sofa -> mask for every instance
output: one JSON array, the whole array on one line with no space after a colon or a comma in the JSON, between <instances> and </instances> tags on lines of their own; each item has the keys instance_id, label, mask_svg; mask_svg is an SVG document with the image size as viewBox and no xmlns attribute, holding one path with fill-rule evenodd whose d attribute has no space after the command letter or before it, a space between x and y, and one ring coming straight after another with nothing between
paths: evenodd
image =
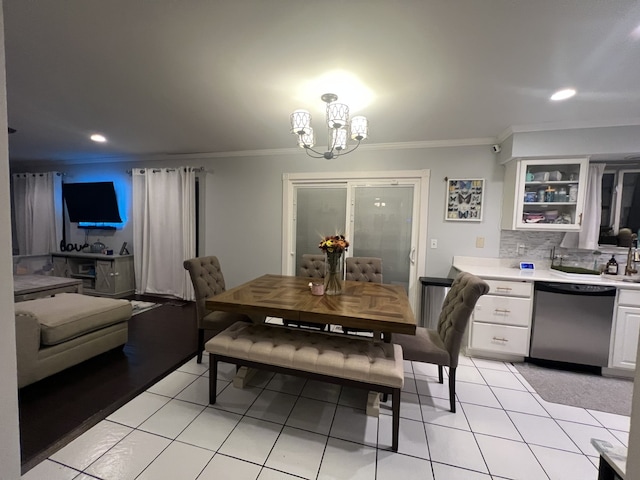
<instances>
[{"instance_id":1,"label":"sofa","mask_svg":"<svg viewBox=\"0 0 640 480\"><path fill-rule=\"evenodd\" d=\"M128 339L128 321L131 317L132 311L131 304L128 300L97 297L73 293L61 293L54 296L15 303L16 338L18 385L21 388L100 354L125 344Z\"/></svg>"}]
</instances>

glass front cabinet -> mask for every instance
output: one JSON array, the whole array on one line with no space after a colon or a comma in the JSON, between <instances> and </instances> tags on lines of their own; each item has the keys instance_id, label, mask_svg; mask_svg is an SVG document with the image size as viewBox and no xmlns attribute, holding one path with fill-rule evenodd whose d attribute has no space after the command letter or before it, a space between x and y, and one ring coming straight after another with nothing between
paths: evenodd
<instances>
[{"instance_id":1,"label":"glass front cabinet","mask_svg":"<svg viewBox=\"0 0 640 480\"><path fill-rule=\"evenodd\" d=\"M582 225L588 169L588 158L573 158L571 159L561 159L513 160L505 165L505 175L501 229L513 230L579 231Z\"/></svg>"}]
</instances>

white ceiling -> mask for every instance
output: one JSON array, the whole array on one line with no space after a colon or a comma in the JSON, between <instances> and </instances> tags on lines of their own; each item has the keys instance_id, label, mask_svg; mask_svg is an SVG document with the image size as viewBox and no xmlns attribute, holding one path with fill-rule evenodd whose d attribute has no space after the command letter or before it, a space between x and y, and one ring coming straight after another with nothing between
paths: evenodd
<instances>
[{"instance_id":1,"label":"white ceiling","mask_svg":"<svg viewBox=\"0 0 640 480\"><path fill-rule=\"evenodd\" d=\"M370 118L370 144L496 139L511 127L556 127L640 124L640 2L634 0L129 0L4 0L5 41L9 125L18 131L9 137L10 159L88 159L112 156L211 153L293 148L296 140L289 132L289 112L306 107L316 114L315 127L319 130L323 104L318 97L331 90L349 103L339 86L322 86L300 98L302 86L330 71L342 70L356 77L372 92L373 101L359 112ZM578 96L565 102L549 102L550 93L567 85L578 89ZM107 144L93 144L87 136L97 130L110 138ZM318 132L319 143L325 142L325 132Z\"/></svg>"}]
</instances>

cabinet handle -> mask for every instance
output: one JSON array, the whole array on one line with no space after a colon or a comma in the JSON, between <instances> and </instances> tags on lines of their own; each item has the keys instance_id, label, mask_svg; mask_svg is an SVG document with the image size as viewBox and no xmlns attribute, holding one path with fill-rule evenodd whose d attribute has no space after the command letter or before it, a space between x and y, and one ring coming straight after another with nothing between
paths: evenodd
<instances>
[{"instance_id":1,"label":"cabinet handle","mask_svg":"<svg viewBox=\"0 0 640 480\"><path fill-rule=\"evenodd\" d=\"M495 337L494 335L493 340L495 341L506 342L504 343L508 342L508 339L504 338Z\"/></svg>"},{"instance_id":2,"label":"cabinet handle","mask_svg":"<svg viewBox=\"0 0 640 480\"><path fill-rule=\"evenodd\" d=\"M578 225L582 225L582 220L583 214L581 213L580 212L579 217Z\"/></svg>"},{"instance_id":3,"label":"cabinet handle","mask_svg":"<svg viewBox=\"0 0 640 480\"><path fill-rule=\"evenodd\" d=\"M510 310L506 309L497 309L497 308L493 310L495 311L493 312L497 313L501 313L506 314L510 313Z\"/></svg>"},{"instance_id":4,"label":"cabinet handle","mask_svg":"<svg viewBox=\"0 0 640 480\"><path fill-rule=\"evenodd\" d=\"M505 287L499 286L495 288L497 289L495 290L503 291L507 291L509 292L513 289L510 287Z\"/></svg>"}]
</instances>

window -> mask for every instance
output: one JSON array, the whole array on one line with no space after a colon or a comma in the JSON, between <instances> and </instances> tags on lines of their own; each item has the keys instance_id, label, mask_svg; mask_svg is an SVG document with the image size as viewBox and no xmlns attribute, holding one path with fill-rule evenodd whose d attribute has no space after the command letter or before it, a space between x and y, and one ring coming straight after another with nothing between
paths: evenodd
<instances>
[{"instance_id":1,"label":"window","mask_svg":"<svg viewBox=\"0 0 640 480\"><path fill-rule=\"evenodd\" d=\"M599 244L617 244L617 235L620 229L628 228L637 233L640 229L640 167L604 171L602 182L602 209Z\"/></svg>"}]
</instances>

